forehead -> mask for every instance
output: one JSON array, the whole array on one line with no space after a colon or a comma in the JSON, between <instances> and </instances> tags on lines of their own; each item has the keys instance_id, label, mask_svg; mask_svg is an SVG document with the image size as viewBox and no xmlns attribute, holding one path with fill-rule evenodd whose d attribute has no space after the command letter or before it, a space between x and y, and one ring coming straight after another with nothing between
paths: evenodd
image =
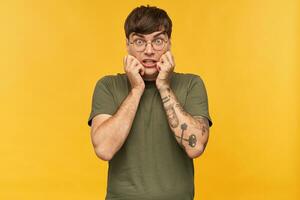
<instances>
[{"instance_id":1,"label":"forehead","mask_svg":"<svg viewBox=\"0 0 300 200\"><path fill-rule=\"evenodd\" d=\"M165 35L165 31L158 31L148 34L144 34L136 33L134 32L130 34L130 36L131 38L136 37L140 37L146 39L150 39L154 38L158 36L162 36Z\"/></svg>"}]
</instances>

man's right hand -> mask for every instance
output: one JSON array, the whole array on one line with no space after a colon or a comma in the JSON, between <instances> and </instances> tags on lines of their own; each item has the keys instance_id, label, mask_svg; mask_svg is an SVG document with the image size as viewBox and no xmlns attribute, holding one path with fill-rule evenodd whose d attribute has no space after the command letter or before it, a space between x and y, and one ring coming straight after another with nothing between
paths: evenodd
<instances>
[{"instance_id":1,"label":"man's right hand","mask_svg":"<svg viewBox=\"0 0 300 200\"><path fill-rule=\"evenodd\" d=\"M131 88L134 89L135 89L140 92L143 93L145 88L145 84L143 79L142 77L144 74L144 70L145 72L144 66L134 57L130 55L128 55L124 57L124 70L126 73L131 84Z\"/></svg>"}]
</instances>

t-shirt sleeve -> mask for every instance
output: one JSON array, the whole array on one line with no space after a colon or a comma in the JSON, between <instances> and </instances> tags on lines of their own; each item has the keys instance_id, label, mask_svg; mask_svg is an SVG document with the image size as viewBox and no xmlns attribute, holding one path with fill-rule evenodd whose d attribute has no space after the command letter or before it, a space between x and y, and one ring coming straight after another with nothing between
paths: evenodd
<instances>
[{"instance_id":1,"label":"t-shirt sleeve","mask_svg":"<svg viewBox=\"0 0 300 200\"><path fill-rule=\"evenodd\" d=\"M116 106L114 100L113 95L111 91L112 87L111 79L107 76L106 76L102 78L96 83L92 99L92 106L89 118L88 119L88 125L91 126L92 120L96 115L101 114L107 114L112 115L114 114L116 110Z\"/></svg>"},{"instance_id":2,"label":"t-shirt sleeve","mask_svg":"<svg viewBox=\"0 0 300 200\"><path fill-rule=\"evenodd\" d=\"M209 126L212 126L212 121L209 114L208 100L207 95L206 89L203 81L200 77L196 75L196 76L192 78L190 86L188 90L187 96L184 108L186 112L193 116L202 116L208 119L209 123Z\"/></svg>"}]
</instances>

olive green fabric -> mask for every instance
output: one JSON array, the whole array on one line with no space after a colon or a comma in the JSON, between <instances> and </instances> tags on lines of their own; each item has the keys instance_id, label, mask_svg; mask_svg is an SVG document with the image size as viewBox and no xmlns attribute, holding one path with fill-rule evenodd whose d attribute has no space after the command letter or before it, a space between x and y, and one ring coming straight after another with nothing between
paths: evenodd
<instances>
[{"instance_id":1,"label":"olive green fabric","mask_svg":"<svg viewBox=\"0 0 300 200\"><path fill-rule=\"evenodd\" d=\"M127 139L121 148L109 162L107 189L106 200L192 200L194 197L194 171L193 160L189 158L185 152L179 145L176 140L172 131L169 126L160 95L155 85L155 82L145 82L146 87L140 101L132 127ZM87 123L91 126L91 120L98 114L114 114L122 102L127 96L131 88L128 80L126 74L119 74L112 76L106 76L100 79L97 83L94 92L92 104L92 109ZM207 118L212 126L212 124L209 114L207 96L204 84L199 76L191 74L174 73L171 80L171 87L181 105L183 106L184 110L194 116L203 116Z\"/></svg>"}]
</instances>

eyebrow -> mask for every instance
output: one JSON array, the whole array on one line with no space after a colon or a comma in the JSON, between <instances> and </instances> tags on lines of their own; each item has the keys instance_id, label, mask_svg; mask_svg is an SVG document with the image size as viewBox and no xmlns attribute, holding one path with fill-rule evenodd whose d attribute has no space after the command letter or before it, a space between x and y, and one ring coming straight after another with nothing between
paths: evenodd
<instances>
[{"instance_id":1,"label":"eyebrow","mask_svg":"<svg viewBox=\"0 0 300 200\"><path fill-rule=\"evenodd\" d=\"M135 33L134 34L133 32L132 37L137 36L144 38L145 38L143 34ZM162 34L165 34L166 32L167 31L163 31L161 32L156 34L152 37L156 37Z\"/></svg>"}]
</instances>

